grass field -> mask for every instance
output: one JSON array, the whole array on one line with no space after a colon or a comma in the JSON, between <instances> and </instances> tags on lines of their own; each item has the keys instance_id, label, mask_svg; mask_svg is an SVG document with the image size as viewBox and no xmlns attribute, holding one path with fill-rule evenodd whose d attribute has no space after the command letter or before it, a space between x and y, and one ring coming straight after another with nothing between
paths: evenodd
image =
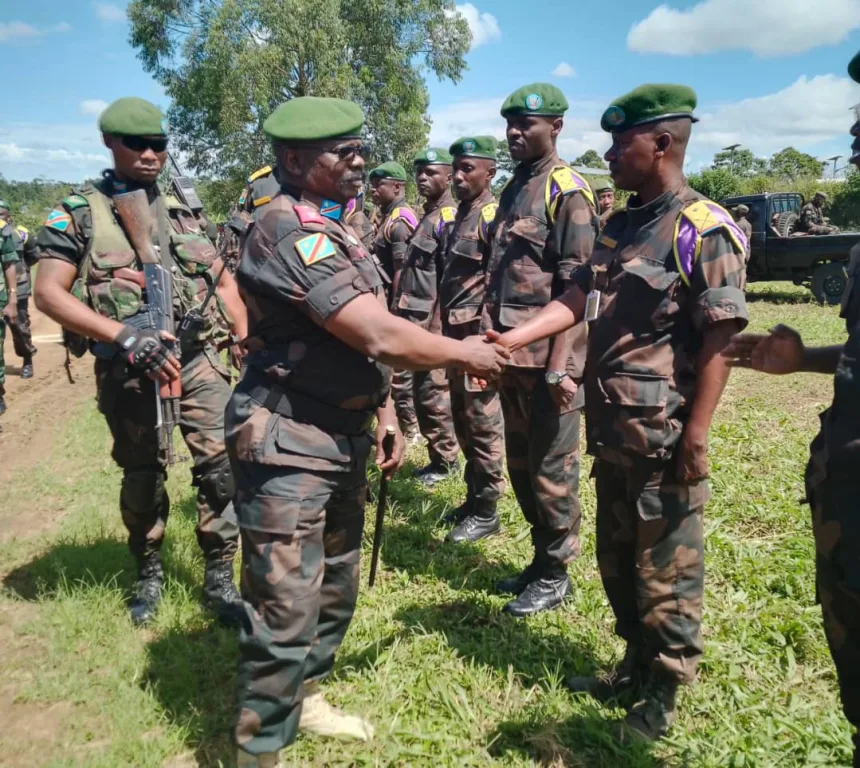
<instances>
[{"instance_id":1,"label":"grass field","mask_svg":"<svg viewBox=\"0 0 860 768\"><path fill-rule=\"evenodd\" d=\"M373 591L362 590L358 610L327 691L333 702L366 715L376 725L377 739L366 745L346 745L303 736L285 756L288 766L797 766L850 764L849 729L841 714L833 670L814 599L813 549L808 508L800 503L807 448L833 384L827 377L762 378L741 370L733 375L711 435L713 498L706 511L705 653L698 684L682 694L680 719L669 737L652 749L625 750L613 743L612 725L623 713L565 691L565 676L609 665L621 652L594 560L594 488L583 479L583 554L570 570L575 592L563 609L519 623L500 613L505 599L492 593L492 584L530 560L529 535L510 493L503 502L504 535L476 546L447 545L434 522L462 497L464 486L454 480L431 494L420 489L405 470L393 485L394 502L385 537L382 572ZM194 536L194 506L187 468L174 472L169 485L173 503L165 553L169 590L155 626L142 631L131 628L124 605L133 583L116 502L119 474L109 458L107 431L92 404L58 422L55 449L40 465L0 491L0 507L24 515L52 509L60 519L49 533L0 544L0 690L12 694L0 713L0 764L66 766L229 766L228 730L234 703L235 638L198 607L202 567ZM811 305L804 291L780 284L750 290L751 327L762 330L781 320L801 329L808 343L836 343L845 337L836 309ZM365 546L369 556L372 518L369 514Z\"/></svg>"}]
</instances>

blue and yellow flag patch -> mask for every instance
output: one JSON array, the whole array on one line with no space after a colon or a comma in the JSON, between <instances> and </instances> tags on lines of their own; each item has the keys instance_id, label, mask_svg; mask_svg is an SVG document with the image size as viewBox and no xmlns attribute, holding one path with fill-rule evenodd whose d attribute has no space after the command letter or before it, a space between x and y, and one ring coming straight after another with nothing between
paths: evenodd
<instances>
[{"instance_id":1,"label":"blue and yellow flag patch","mask_svg":"<svg viewBox=\"0 0 860 768\"><path fill-rule=\"evenodd\" d=\"M45 223L45 227L50 227L62 232L65 232L71 222L71 216L64 210L55 209L49 214Z\"/></svg>"},{"instance_id":2,"label":"blue and yellow flag patch","mask_svg":"<svg viewBox=\"0 0 860 768\"><path fill-rule=\"evenodd\" d=\"M322 233L318 233L303 238L295 243L295 247L302 260L306 266L310 266L337 254L334 246L328 236Z\"/></svg>"}]
</instances>

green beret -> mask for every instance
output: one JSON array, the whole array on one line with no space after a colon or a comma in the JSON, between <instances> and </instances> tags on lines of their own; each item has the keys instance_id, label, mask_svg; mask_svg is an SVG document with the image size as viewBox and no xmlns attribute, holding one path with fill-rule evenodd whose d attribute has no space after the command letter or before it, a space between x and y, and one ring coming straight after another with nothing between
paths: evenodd
<instances>
[{"instance_id":1,"label":"green beret","mask_svg":"<svg viewBox=\"0 0 860 768\"><path fill-rule=\"evenodd\" d=\"M591 182L591 188L594 193L599 193L603 191L613 191L614 193L614 188L611 182L608 178L601 178Z\"/></svg>"},{"instance_id":2,"label":"green beret","mask_svg":"<svg viewBox=\"0 0 860 768\"><path fill-rule=\"evenodd\" d=\"M504 102L501 109L502 118L512 115L533 115L558 117L563 115L569 107L567 100L561 90L553 85L545 83L535 83L523 86L512 93Z\"/></svg>"},{"instance_id":3,"label":"green beret","mask_svg":"<svg viewBox=\"0 0 860 768\"><path fill-rule=\"evenodd\" d=\"M616 99L605 111L601 119L601 127L606 132L621 132L637 126L674 118L689 118L694 122L698 121L692 114L698 101L695 92L687 86L670 84L645 84Z\"/></svg>"},{"instance_id":4,"label":"green beret","mask_svg":"<svg viewBox=\"0 0 860 768\"><path fill-rule=\"evenodd\" d=\"M452 163L452 158L449 152L442 148L428 148L416 153L413 159L413 164L417 165L421 164L426 165L434 164L449 165Z\"/></svg>"},{"instance_id":5,"label":"green beret","mask_svg":"<svg viewBox=\"0 0 860 768\"><path fill-rule=\"evenodd\" d=\"M860 52L858 52L851 60L848 66L848 74L854 81L860 83Z\"/></svg>"},{"instance_id":6,"label":"green beret","mask_svg":"<svg viewBox=\"0 0 860 768\"><path fill-rule=\"evenodd\" d=\"M305 143L337 138L359 137L364 121L364 113L358 105L352 102L335 98L306 96L293 99L280 105L263 123L263 130L272 139L290 142Z\"/></svg>"},{"instance_id":7,"label":"green beret","mask_svg":"<svg viewBox=\"0 0 860 768\"><path fill-rule=\"evenodd\" d=\"M159 107L145 100L134 97L125 97L115 101L102 112L99 119L99 128L102 133L112 135L141 136L167 136L167 124L165 116Z\"/></svg>"},{"instance_id":8,"label":"green beret","mask_svg":"<svg viewBox=\"0 0 860 768\"><path fill-rule=\"evenodd\" d=\"M497 157L497 148L498 142L494 137L486 135L469 137L462 137L452 144L449 151L454 156L467 156L483 158L495 160Z\"/></svg>"},{"instance_id":9,"label":"green beret","mask_svg":"<svg viewBox=\"0 0 860 768\"><path fill-rule=\"evenodd\" d=\"M404 168L398 163L394 161L388 161L373 169L369 174L370 179L378 178L382 179L387 178L405 182L407 181L407 174Z\"/></svg>"}]
</instances>

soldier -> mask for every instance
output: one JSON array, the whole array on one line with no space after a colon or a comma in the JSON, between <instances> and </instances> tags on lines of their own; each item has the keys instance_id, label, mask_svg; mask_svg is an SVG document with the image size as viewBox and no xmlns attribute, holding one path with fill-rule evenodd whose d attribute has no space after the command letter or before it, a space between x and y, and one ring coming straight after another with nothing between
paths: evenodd
<instances>
[{"instance_id":1,"label":"soldier","mask_svg":"<svg viewBox=\"0 0 860 768\"><path fill-rule=\"evenodd\" d=\"M744 204L740 204L733 209L734 218L739 228L744 235L747 245L747 249L745 255L745 263L748 262L751 254L751 247L752 227L748 218L750 210L748 206Z\"/></svg>"},{"instance_id":2,"label":"soldier","mask_svg":"<svg viewBox=\"0 0 860 768\"><path fill-rule=\"evenodd\" d=\"M376 231L370 219L365 210L365 193L363 189L357 197L351 200L347 207L345 218L346 223L350 225L359 237L364 247L368 252L372 252L373 248L373 243L376 237Z\"/></svg>"},{"instance_id":3,"label":"soldier","mask_svg":"<svg viewBox=\"0 0 860 768\"><path fill-rule=\"evenodd\" d=\"M413 163L418 191L425 200L422 218L410 239L404 260L397 292L392 303L396 314L433 333L442 333L437 297L437 281L443 267L441 245L445 230L452 224L456 213L450 191L451 175L451 156L445 149L430 148L416 154ZM431 487L459 470L458 454L459 449L452 419L450 395L445 370L439 369L431 371L417 371L412 374L413 402L420 432L427 441L429 464L415 471L414 475L424 486Z\"/></svg>"},{"instance_id":4,"label":"soldier","mask_svg":"<svg viewBox=\"0 0 860 768\"><path fill-rule=\"evenodd\" d=\"M802 232L812 235L822 235L837 234L840 228L828 224L826 219L823 214L823 205L828 199L826 194L821 191L817 191L814 196L812 201L804 205L801 209L799 219L796 224L795 231Z\"/></svg>"},{"instance_id":5,"label":"soldier","mask_svg":"<svg viewBox=\"0 0 860 768\"><path fill-rule=\"evenodd\" d=\"M283 188L252 226L236 275L248 304L250 329L248 365L227 409L227 442L237 479L237 510L243 540L243 589L247 604L240 640L238 716L234 731L239 766L276 766L279 750L293 742L299 729L323 735L369 739L374 731L364 719L339 712L325 701L318 684L332 670L335 654L350 624L357 598L366 483L365 464L375 441L377 465L390 475L402 462L404 446L387 393L391 364L425 370L449 366L495 375L504 363L502 349L479 340L455 341L431 334L386 311L385 274L342 220L343 208L358 192L364 175L363 113L356 104L330 98L296 98L280 106L263 124L272 140ZM381 445L389 427L395 434L393 454L386 459ZM379 420L375 440L367 430L375 414Z\"/></svg>"},{"instance_id":6,"label":"soldier","mask_svg":"<svg viewBox=\"0 0 860 768\"><path fill-rule=\"evenodd\" d=\"M615 191L610 180L606 178L602 178L592 183L592 189L597 198L598 207L598 211L601 227L605 225L607 219L611 216L614 211L615 201Z\"/></svg>"},{"instance_id":7,"label":"soldier","mask_svg":"<svg viewBox=\"0 0 860 768\"><path fill-rule=\"evenodd\" d=\"M263 208L280 190L276 171L268 165L257 170L248 177L246 187L239 200L239 210L255 218L259 208Z\"/></svg>"},{"instance_id":8,"label":"soldier","mask_svg":"<svg viewBox=\"0 0 860 768\"><path fill-rule=\"evenodd\" d=\"M603 584L616 617L616 631L628 645L622 663L605 678L570 678L570 689L631 700L622 735L654 740L664 735L674 720L677 686L692 682L702 652L701 615L704 571L702 513L708 494L707 435L729 372L722 350L747 321L744 293L744 237L727 212L688 187L682 169L696 102L694 91L682 85L645 85L616 100L604 113L600 124L614 139L606 155L615 185L635 194L600 234L590 263L575 271L572 289L526 324L501 337L513 351L586 320L590 322L585 382L588 447L593 456L597 496L597 553Z\"/></svg>"},{"instance_id":9,"label":"soldier","mask_svg":"<svg viewBox=\"0 0 860 768\"><path fill-rule=\"evenodd\" d=\"M17 278L17 318L10 326L14 346L15 354L22 359L21 379L30 379L34 375L32 358L38 351L33 343L29 310L29 301L31 290L31 269L38 260L34 241L27 228L13 222L9 205L0 199L0 219L11 225L18 258L16 266Z\"/></svg>"},{"instance_id":10,"label":"soldier","mask_svg":"<svg viewBox=\"0 0 860 768\"><path fill-rule=\"evenodd\" d=\"M438 290L443 334L451 338L464 339L479 332L484 291L484 271L481 249L488 242L490 229L498 208L491 192L491 184L496 172L496 141L491 135L459 138L450 148L453 159L453 184L459 204L454 224L445 237L444 265ZM465 476L467 495L465 502L446 517L444 521L457 524L447 538L455 542L474 540L473 527L483 527L483 520L497 518L496 507L504 492L503 458L504 452L502 410L497 387L477 388L469 385L462 370L448 369L453 419L457 437L466 459Z\"/></svg>"},{"instance_id":11,"label":"soldier","mask_svg":"<svg viewBox=\"0 0 860 768\"><path fill-rule=\"evenodd\" d=\"M538 83L522 87L509 96L500 110L507 123L507 138L511 157L519 163L501 195L489 245L485 247L487 262L487 284L481 328L506 331L526 321L562 291L575 268L589 259L599 224L588 183L563 163L555 151L568 103L556 86ZM583 397L579 387L583 370L586 339L584 329L578 328L560 337L517 351L500 382L508 470L515 494L530 527L535 558L523 572L498 584L499 590L517 595L503 610L517 618L559 606L571 589L566 566L579 555L579 432ZM470 526L470 539L475 540L498 530L497 516Z\"/></svg>"},{"instance_id":12,"label":"soldier","mask_svg":"<svg viewBox=\"0 0 860 768\"><path fill-rule=\"evenodd\" d=\"M168 142L163 115L157 106L138 98L120 98L103 111L99 123L104 142L113 155L113 169L105 171L99 181L74 191L53 209L37 238L40 261L35 297L37 307L72 334L90 340L87 345L94 354L99 409L105 417L113 437L113 458L123 470L120 505L138 575L136 594L130 605L132 622L142 625L153 618L162 594L163 572L160 556L170 504L165 487L167 469L158 449L154 379L169 380L181 377L181 430L193 459L192 480L197 489L198 524L197 537L205 559L204 599L224 623L233 623L241 613L240 598L234 586L232 565L239 535L232 503L234 482L224 444L223 410L231 392L229 372L222 365L215 345L222 340L222 320L229 320L237 337L246 336L246 313L231 275L226 273L191 210L161 191L156 181L166 159ZM140 257L135 253L112 202L114 194L146 189L154 222L153 242L159 244L161 257L173 274L177 327L185 312L200 308L209 286L220 276L216 301L208 302L202 330L181 348L181 361L174 358L164 338L155 331L135 329L130 323L147 305Z\"/></svg>"},{"instance_id":13,"label":"soldier","mask_svg":"<svg viewBox=\"0 0 860 768\"><path fill-rule=\"evenodd\" d=\"M5 371L4 348L6 324L13 326L17 320L17 274L16 267L18 259L14 229L7 221L0 219L0 312L2 316L0 320L0 416L8 410L5 401Z\"/></svg>"},{"instance_id":14,"label":"soldier","mask_svg":"<svg viewBox=\"0 0 860 768\"><path fill-rule=\"evenodd\" d=\"M848 267L849 281L843 296L840 316L845 319L849 340L843 345L813 348L805 347L799 333L780 324L767 335L747 334L736 337L726 354L734 364L771 374L806 372L835 374L833 403L821 416L821 430L813 441L805 476L807 497L812 513L812 527L816 545L816 593L822 609L824 629L837 672L844 713L854 730L854 767L860 767L860 603L860 528L858 524L857 501L860 497L860 476L857 471L860 446L860 278L860 243L852 248ZM850 162L860 168L860 110L855 106L855 122L850 131L854 138ZM849 64L848 73L854 81L860 83L860 56L859 52Z\"/></svg>"},{"instance_id":15,"label":"soldier","mask_svg":"<svg viewBox=\"0 0 860 768\"><path fill-rule=\"evenodd\" d=\"M400 165L392 160L373 169L369 175L373 202L377 207L379 221L373 250L390 279L390 300L397 294L403 264L410 239L418 224L417 216L405 200L406 170ZM421 438L413 398L413 379L411 371L395 370L392 383L393 399L400 424L408 442L415 442Z\"/></svg>"}]
</instances>

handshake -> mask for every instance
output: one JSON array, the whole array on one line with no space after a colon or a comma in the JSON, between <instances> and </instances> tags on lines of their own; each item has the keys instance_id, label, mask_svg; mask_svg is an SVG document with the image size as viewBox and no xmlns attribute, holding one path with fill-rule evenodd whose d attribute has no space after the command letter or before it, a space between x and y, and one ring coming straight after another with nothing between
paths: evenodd
<instances>
[{"instance_id":1,"label":"handshake","mask_svg":"<svg viewBox=\"0 0 860 768\"><path fill-rule=\"evenodd\" d=\"M490 381L499 377L504 370L511 356L512 350L507 346L505 335L489 329L481 336L472 336L460 342L464 352L463 358L457 366L470 375L472 383L477 389L485 389Z\"/></svg>"}]
</instances>

